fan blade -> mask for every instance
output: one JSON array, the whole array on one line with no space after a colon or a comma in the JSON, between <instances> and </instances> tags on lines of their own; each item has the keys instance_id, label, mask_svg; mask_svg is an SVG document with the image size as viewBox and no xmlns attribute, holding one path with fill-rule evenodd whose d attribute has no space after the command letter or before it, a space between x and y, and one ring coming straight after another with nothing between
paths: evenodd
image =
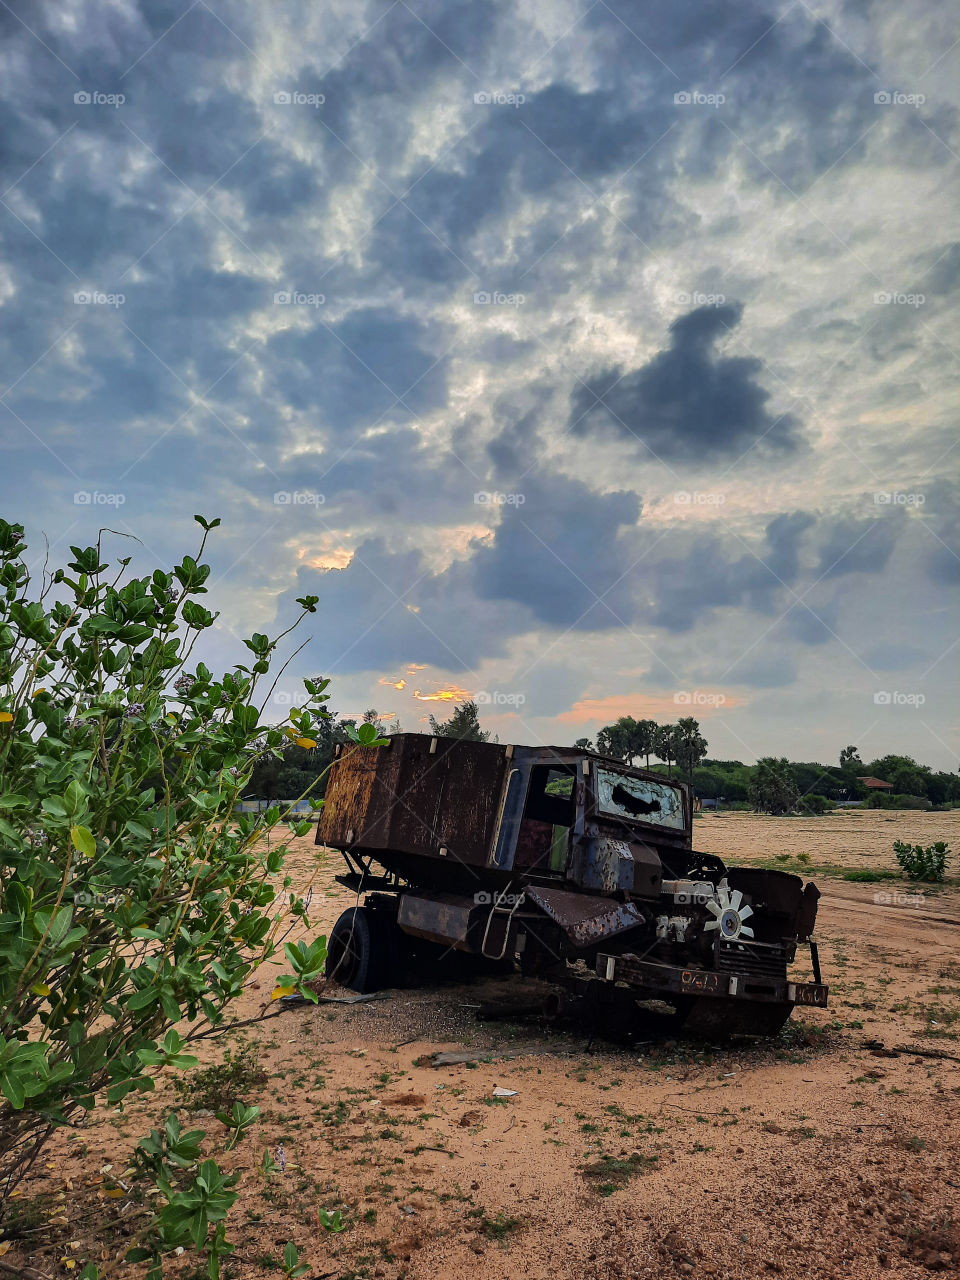
<instances>
[{"instance_id":1,"label":"fan blade","mask_svg":"<svg viewBox=\"0 0 960 1280\"><path fill-rule=\"evenodd\" d=\"M740 904L743 900L743 893L739 890L734 890L730 897L730 906L735 909L739 909Z\"/></svg>"},{"instance_id":2,"label":"fan blade","mask_svg":"<svg viewBox=\"0 0 960 1280\"><path fill-rule=\"evenodd\" d=\"M714 918L705 922L703 926L703 931L715 930L719 928L719 919Z\"/></svg>"},{"instance_id":3,"label":"fan blade","mask_svg":"<svg viewBox=\"0 0 960 1280\"><path fill-rule=\"evenodd\" d=\"M750 905L744 905L739 911L741 921L744 921L750 918L755 913Z\"/></svg>"},{"instance_id":4,"label":"fan blade","mask_svg":"<svg viewBox=\"0 0 960 1280\"><path fill-rule=\"evenodd\" d=\"M718 902L711 900L706 903L707 910L710 911L717 919L723 913L723 907ZM715 928L715 920L713 926Z\"/></svg>"},{"instance_id":5,"label":"fan blade","mask_svg":"<svg viewBox=\"0 0 960 1280\"><path fill-rule=\"evenodd\" d=\"M742 926L740 930L739 936L743 937L754 938L754 933L753 929L748 926Z\"/></svg>"}]
</instances>

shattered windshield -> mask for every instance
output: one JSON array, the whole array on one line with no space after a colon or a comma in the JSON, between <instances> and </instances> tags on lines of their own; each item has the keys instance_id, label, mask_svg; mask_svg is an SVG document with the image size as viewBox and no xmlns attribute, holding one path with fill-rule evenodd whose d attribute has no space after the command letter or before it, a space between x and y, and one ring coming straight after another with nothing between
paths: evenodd
<instances>
[{"instance_id":1,"label":"shattered windshield","mask_svg":"<svg viewBox=\"0 0 960 1280\"><path fill-rule=\"evenodd\" d=\"M685 827L682 791L668 784L640 779L598 767L596 774L597 807L599 811L625 819L681 830Z\"/></svg>"}]
</instances>

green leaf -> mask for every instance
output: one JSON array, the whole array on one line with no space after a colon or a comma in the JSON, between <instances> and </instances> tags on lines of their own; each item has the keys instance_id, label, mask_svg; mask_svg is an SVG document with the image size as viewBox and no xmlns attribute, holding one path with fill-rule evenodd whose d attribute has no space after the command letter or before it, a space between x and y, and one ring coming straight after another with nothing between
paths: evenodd
<instances>
[{"instance_id":1,"label":"green leaf","mask_svg":"<svg viewBox=\"0 0 960 1280\"><path fill-rule=\"evenodd\" d=\"M76 780L72 780L66 788L64 795L65 806L67 811L71 816L81 811L86 806L86 796L83 789Z\"/></svg>"},{"instance_id":2,"label":"green leaf","mask_svg":"<svg viewBox=\"0 0 960 1280\"><path fill-rule=\"evenodd\" d=\"M13 879L7 886L4 895L4 909L22 920L29 915L32 909L33 897L33 891L31 887Z\"/></svg>"},{"instance_id":3,"label":"green leaf","mask_svg":"<svg viewBox=\"0 0 960 1280\"><path fill-rule=\"evenodd\" d=\"M22 1080L10 1069L0 1072L0 1091L9 1101L15 1110L21 1110L25 1104L26 1094Z\"/></svg>"},{"instance_id":4,"label":"green leaf","mask_svg":"<svg viewBox=\"0 0 960 1280\"><path fill-rule=\"evenodd\" d=\"M10 809L30 806L32 802L27 796L17 793L10 793L0 796L0 809Z\"/></svg>"},{"instance_id":5,"label":"green leaf","mask_svg":"<svg viewBox=\"0 0 960 1280\"><path fill-rule=\"evenodd\" d=\"M71 840L75 849L86 856L91 858L95 856L97 851L96 839L87 827L80 825L71 826Z\"/></svg>"}]
</instances>

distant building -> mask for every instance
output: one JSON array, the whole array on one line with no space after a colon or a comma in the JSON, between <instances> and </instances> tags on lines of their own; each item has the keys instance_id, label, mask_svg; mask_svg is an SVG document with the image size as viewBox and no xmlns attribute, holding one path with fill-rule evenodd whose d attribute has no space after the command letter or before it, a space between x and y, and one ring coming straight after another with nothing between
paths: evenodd
<instances>
[{"instance_id":1,"label":"distant building","mask_svg":"<svg viewBox=\"0 0 960 1280\"><path fill-rule=\"evenodd\" d=\"M893 791L893 784L871 776L859 777L858 781L863 784L866 788L873 790L882 790Z\"/></svg>"}]
</instances>

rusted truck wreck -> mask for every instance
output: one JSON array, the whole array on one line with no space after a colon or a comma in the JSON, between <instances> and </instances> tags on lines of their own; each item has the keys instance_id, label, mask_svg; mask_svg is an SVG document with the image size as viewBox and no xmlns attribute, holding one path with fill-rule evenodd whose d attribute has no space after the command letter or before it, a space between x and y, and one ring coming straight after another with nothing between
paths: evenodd
<instances>
[{"instance_id":1,"label":"rusted truck wreck","mask_svg":"<svg viewBox=\"0 0 960 1280\"><path fill-rule=\"evenodd\" d=\"M336 878L358 894L358 905L342 913L329 938L327 974L360 992L396 984L406 955L458 951L559 982L572 999L621 1009L662 1001L687 1030L706 1032L777 1032L797 1004L826 1007L828 989L822 982L813 933L819 890L782 871L727 867L717 856L692 850L692 801L686 784L594 754L568 748L512 746L399 733L384 747L343 747L331 768L316 843L341 850L348 869ZM801 943L810 947L814 982L792 981L787 973Z\"/></svg>"}]
</instances>

